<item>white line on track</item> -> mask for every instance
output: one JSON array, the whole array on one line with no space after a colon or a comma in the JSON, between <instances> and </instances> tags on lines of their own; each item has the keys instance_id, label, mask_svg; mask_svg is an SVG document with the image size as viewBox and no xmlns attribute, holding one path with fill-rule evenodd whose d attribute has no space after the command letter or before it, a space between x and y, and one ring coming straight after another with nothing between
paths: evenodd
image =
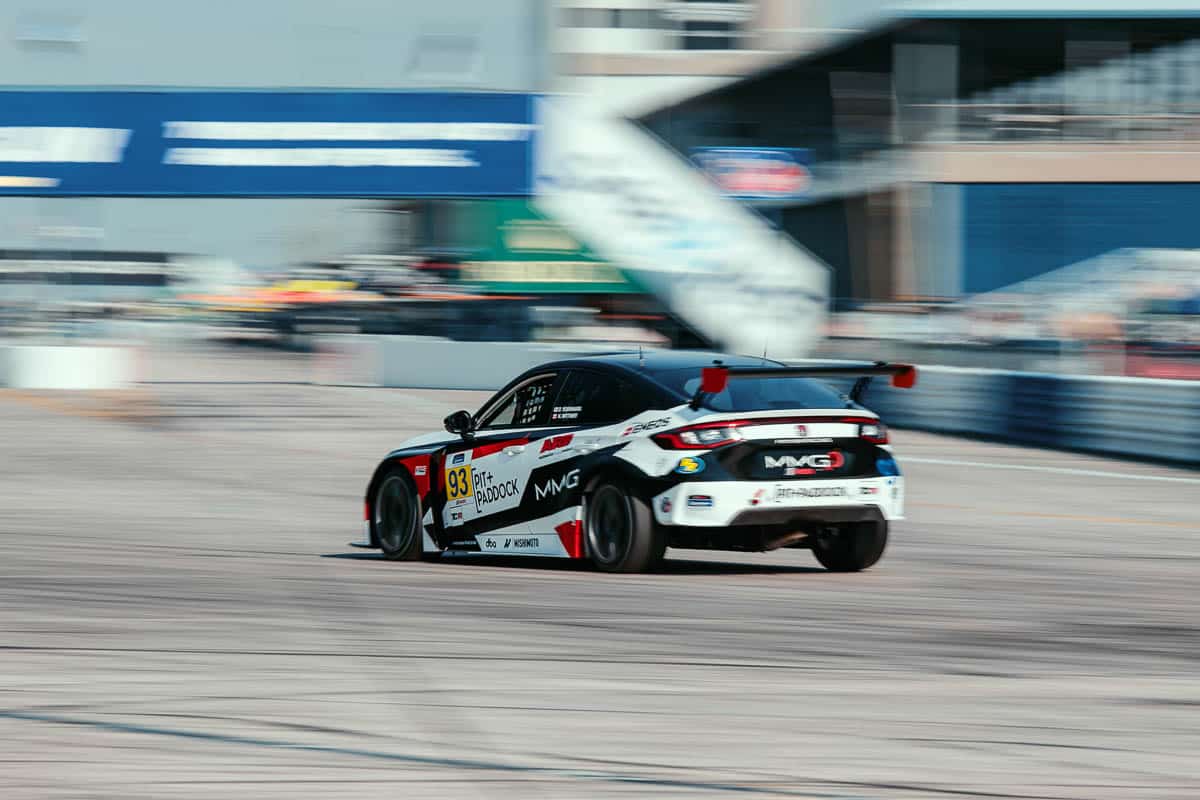
<instances>
[{"instance_id":1,"label":"white line on track","mask_svg":"<svg viewBox=\"0 0 1200 800\"><path fill-rule=\"evenodd\" d=\"M1042 472L1095 477L1107 477L1124 480L1139 480L1194 484L1200 484L1200 478L1194 478L1126 473L1061 467L1037 466L964 460L910 457L900 456L900 463L922 463L927 464Z\"/></svg>"}]
</instances>

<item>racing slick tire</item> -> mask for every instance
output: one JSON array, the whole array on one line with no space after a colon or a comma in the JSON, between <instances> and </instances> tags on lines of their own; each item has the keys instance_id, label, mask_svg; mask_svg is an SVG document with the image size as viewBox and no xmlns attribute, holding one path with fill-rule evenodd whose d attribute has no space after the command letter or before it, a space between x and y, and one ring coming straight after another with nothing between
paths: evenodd
<instances>
[{"instance_id":1,"label":"racing slick tire","mask_svg":"<svg viewBox=\"0 0 1200 800\"><path fill-rule=\"evenodd\" d=\"M886 521L870 521L844 525L835 533L818 535L812 545L812 550L818 562L828 570L835 572L857 572L868 568L875 564L882 556L886 546L888 537L888 526Z\"/></svg>"},{"instance_id":2,"label":"racing slick tire","mask_svg":"<svg viewBox=\"0 0 1200 800\"><path fill-rule=\"evenodd\" d=\"M403 468L396 468L387 472L379 482L371 507L371 524L374 535L386 559L393 560L413 561L422 559L423 541L421 526L423 512L415 484Z\"/></svg>"},{"instance_id":3,"label":"racing slick tire","mask_svg":"<svg viewBox=\"0 0 1200 800\"><path fill-rule=\"evenodd\" d=\"M633 494L621 483L605 481L597 486L588 498L585 507L584 523L589 555L595 566L602 571L631 573L651 570L661 563L666 549L666 534L655 521L648 503Z\"/></svg>"}]
</instances>

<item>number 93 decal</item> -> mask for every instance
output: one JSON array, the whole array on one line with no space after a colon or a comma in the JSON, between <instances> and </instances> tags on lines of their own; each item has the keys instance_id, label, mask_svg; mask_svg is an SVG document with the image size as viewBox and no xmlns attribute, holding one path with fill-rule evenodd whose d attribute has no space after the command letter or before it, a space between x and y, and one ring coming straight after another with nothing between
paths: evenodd
<instances>
[{"instance_id":1,"label":"number 93 decal","mask_svg":"<svg viewBox=\"0 0 1200 800\"><path fill-rule=\"evenodd\" d=\"M445 474L445 480L447 496L447 500L451 501L458 500L464 500L471 497L473 492L471 469L469 465L447 467Z\"/></svg>"}]
</instances>

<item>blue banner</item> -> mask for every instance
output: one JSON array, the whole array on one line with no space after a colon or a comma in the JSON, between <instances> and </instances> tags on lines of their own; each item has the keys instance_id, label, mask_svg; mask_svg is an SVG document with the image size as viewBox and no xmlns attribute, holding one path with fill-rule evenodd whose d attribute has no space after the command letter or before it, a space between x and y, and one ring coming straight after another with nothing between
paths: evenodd
<instances>
[{"instance_id":1,"label":"blue banner","mask_svg":"<svg viewBox=\"0 0 1200 800\"><path fill-rule=\"evenodd\" d=\"M169 196L437 197L529 195L530 155L535 130L530 95L496 93L366 92L0 91L0 195Z\"/></svg>"},{"instance_id":2,"label":"blue banner","mask_svg":"<svg viewBox=\"0 0 1200 800\"><path fill-rule=\"evenodd\" d=\"M694 148L691 153L693 159L727 196L744 199L783 200L801 197L808 192L811 184L811 174L808 166L810 155L807 149L789 148L714 147L710 148Z\"/></svg>"}]
</instances>

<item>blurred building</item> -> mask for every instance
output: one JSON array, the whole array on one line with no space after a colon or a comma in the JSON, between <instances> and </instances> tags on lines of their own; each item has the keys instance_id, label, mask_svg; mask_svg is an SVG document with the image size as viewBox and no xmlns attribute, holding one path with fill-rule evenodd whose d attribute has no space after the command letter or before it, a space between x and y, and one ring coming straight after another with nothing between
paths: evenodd
<instances>
[{"instance_id":1,"label":"blurred building","mask_svg":"<svg viewBox=\"0 0 1200 800\"><path fill-rule=\"evenodd\" d=\"M423 91L528 93L545 89L548 81L547 16L542 0L445 0L430 4L345 0L334 5L322 0L261 0L240 4L189 4L118 0L95 3L82 0L14 0L0 6L0 72L33 110L25 115L10 102L0 138L1 195L45 193L21 184L30 160L44 157L22 153L16 130L33 125L70 125L80 99L50 93L68 91L166 92L185 99L188 92L224 90L245 94L313 90L327 95L324 120L338 122L337 104L342 101L351 120L361 99L374 92ZM238 197L222 197L219 183L186 187L168 200L152 197L118 197L120 186L96 184L72 197L66 183L57 196L0 196L0 247L62 251L133 250L209 254L268 269L360 253L396 252L435 236L436 213L425 213L439 192L425 187L409 201L383 201L364 191L361 198L288 195L271 190L272 199L254 198L254 192L229 192ZM253 118L254 102L234 99L212 114L235 113ZM140 129L129 142L130 153L140 146ZM175 103L177 113L188 114L187 104ZM389 193L405 195L403 184Z\"/></svg>"},{"instance_id":2,"label":"blurred building","mask_svg":"<svg viewBox=\"0 0 1200 800\"><path fill-rule=\"evenodd\" d=\"M843 305L878 300L952 298L996 288L1124 247L1200 247L1200 234L1189 213L1200 199L1200 145L1197 141L1196 63L1200 37L1200 9L1189 3L1001 0L978 2L892 3L887 21L872 24L865 8L860 31L847 30L731 82L641 116L641 122L685 156L711 148L802 151L809 178L805 191L785 197L748 200L835 269L834 295Z\"/></svg>"},{"instance_id":3,"label":"blurred building","mask_svg":"<svg viewBox=\"0 0 1200 800\"><path fill-rule=\"evenodd\" d=\"M687 0L558 0L552 45L559 75L558 89L587 95L594 103L623 114L642 113L712 89L771 64L810 51L882 14L887 0Z\"/></svg>"},{"instance_id":4,"label":"blurred building","mask_svg":"<svg viewBox=\"0 0 1200 800\"><path fill-rule=\"evenodd\" d=\"M631 118L654 137L608 136L671 158L611 150L611 164L654 164L662 170L625 181L631 204L683 205L666 184L712 189L727 205L708 203L704 215L658 214L672 253L690 249L726 266L750 239L728 224L730 203L749 205L784 238L737 270L766 272L763 263L832 267L832 299L843 307L878 301L951 299L995 289L1123 249L1200 247L1189 211L1200 199L1196 72L1200 62L1200 8L1170 0L449 0L434 4L265 0L242 6L186 6L136 1L16 0L0 8L0 71L11 77L0 104L0 250L23 253L197 254L268 270L368 256L418 258L497 293L627 292L621 258L631 218L665 210L639 206L600 225L550 214L535 202L540 94L577 91L590 113ZM572 120L579 128L568 137L603 151L601 125ZM471 134L435 132L462 122L483 123ZM826 300L813 279L811 301ZM714 181L688 183L701 170Z\"/></svg>"},{"instance_id":5,"label":"blurred building","mask_svg":"<svg viewBox=\"0 0 1200 800\"><path fill-rule=\"evenodd\" d=\"M802 25L811 15L813 3L802 0L769 0L722 2L685 2L673 0L560 0L554 43L562 90L586 94L596 102L621 113L646 111L713 88L770 63L775 57L807 47Z\"/></svg>"}]
</instances>

